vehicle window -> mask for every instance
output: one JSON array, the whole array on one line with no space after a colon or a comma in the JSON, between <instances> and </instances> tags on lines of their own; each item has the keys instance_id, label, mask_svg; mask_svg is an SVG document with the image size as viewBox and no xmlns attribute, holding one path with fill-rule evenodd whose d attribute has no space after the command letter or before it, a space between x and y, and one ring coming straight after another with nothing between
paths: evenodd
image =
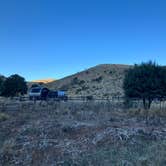
<instances>
[{"instance_id":1,"label":"vehicle window","mask_svg":"<svg viewBox=\"0 0 166 166\"><path fill-rule=\"evenodd\" d=\"M33 93L39 93L41 89L39 88L35 88L30 91Z\"/></svg>"}]
</instances>

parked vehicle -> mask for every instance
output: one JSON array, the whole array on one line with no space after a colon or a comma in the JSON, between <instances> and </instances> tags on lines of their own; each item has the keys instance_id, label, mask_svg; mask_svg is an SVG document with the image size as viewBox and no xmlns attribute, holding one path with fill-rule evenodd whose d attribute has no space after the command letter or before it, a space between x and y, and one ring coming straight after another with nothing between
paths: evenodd
<instances>
[{"instance_id":1,"label":"parked vehicle","mask_svg":"<svg viewBox=\"0 0 166 166\"><path fill-rule=\"evenodd\" d=\"M48 99L53 99L57 101L67 101L68 99L67 95L65 91L50 91L48 94Z\"/></svg>"},{"instance_id":2,"label":"parked vehicle","mask_svg":"<svg viewBox=\"0 0 166 166\"><path fill-rule=\"evenodd\" d=\"M44 87L33 87L35 88L31 88L29 92L29 99L32 100L46 100L49 92L49 89Z\"/></svg>"}]
</instances>

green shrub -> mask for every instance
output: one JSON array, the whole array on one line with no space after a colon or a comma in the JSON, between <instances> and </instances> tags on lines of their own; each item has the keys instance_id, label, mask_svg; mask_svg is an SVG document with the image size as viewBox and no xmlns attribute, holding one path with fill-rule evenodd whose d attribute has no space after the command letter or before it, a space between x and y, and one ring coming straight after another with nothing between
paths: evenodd
<instances>
[{"instance_id":1,"label":"green shrub","mask_svg":"<svg viewBox=\"0 0 166 166\"><path fill-rule=\"evenodd\" d=\"M85 91L86 90L90 88L87 86L82 86L82 90L84 90Z\"/></svg>"},{"instance_id":2,"label":"green shrub","mask_svg":"<svg viewBox=\"0 0 166 166\"><path fill-rule=\"evenodd\" d=\"M93 96L89 95L91 96L87 96L86 99L89 100L93 100Z\"/></svg>"},{"instance_id":3,"label":"green shrub","mask_svg":"<svg viewBox=\"0 0 166 166\"><path fill-rule=\"evenodd\" d=\"M85 83L85 81L84 80L80 80L79 83L79 85L81 85Z\"/></svg>"},{"instance_id":4,"label":"green shrub","mask_svg":"<svg viewBox=\"0 0 166 166\"><path fill-rule=\"evenodd\" d=\"M98 83L102 81L103 77L101 76L98 77L94 79L91 80L94 82L98 82Z\"/></svg>"},{"instance_id":5,"label":"green shrub","mask_svg":"<svg viewBox=\"0 0 166 166\"><path fill-rule=\"evenodd\" d=\"M4 113L0 113L0 122L4 121L10 118L9 117L8 115Z\"/></svg>"},{"instance_id":6,"label":"green shrub","mask_svg":"<svg viewBox=\"0 0 166 166\"><path fill-rule=\"evenodd\" d=\"M78 77L74 77L72 81L72 84L78 84L79 82Z\"/></svg>"}]
</instances>

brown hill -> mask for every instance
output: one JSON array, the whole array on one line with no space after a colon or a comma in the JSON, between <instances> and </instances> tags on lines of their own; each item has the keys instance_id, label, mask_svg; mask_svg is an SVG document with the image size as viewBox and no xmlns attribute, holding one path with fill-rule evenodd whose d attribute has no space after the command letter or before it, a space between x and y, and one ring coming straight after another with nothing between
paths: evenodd
<instances>
[{"instance_id":1,"label":"brown hill","mask_svg":"<svg viewBox=\"0 0 166 166\"><path fill-rule=\"evenodd\" d=\"M44 85L48 83L55 82L55 79L52 79L51 78L47 79L35 80L28 82L27 83L28 88L32 88L30 87L34 84L44 84Z\"/></svg>"},{"instance_id":2,"label":"brown hill","mask_svg":"<svg viewBox=\"0 0 166 166\"><path fill-rule=\"evenodd\" d=\"M101 64L103 65L98 65L89 69L75 74L64 78L57 81L54 81L50 83L46 84L46 86L52 89L56 89L67 90L69 95L72 96L83 96L92 95L95 97L106 97L119 96L123 96L123 87L122 89L125 71L131 67L132 66L127 65L113 64Z\"/></svg>"},{"instance_id":3,"label":"brown hill","mask_svg":"<svg viewBox=\"0 0 166 166\"><path fill-rule=\"evenodd\" d=\"M55 79L49 78L48 79L44 79L36 80L31 81L31 82L36 83L44 83L45 84L55 81Z\"/></svg>"}]
</instances>

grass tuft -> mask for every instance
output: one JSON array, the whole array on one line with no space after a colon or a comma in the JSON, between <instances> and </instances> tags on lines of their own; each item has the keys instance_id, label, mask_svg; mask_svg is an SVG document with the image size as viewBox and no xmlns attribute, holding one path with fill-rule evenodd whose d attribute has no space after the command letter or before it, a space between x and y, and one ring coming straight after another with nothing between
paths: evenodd
<instances>
[{"instance_id":1,"label":"grass tuft","mask_svg":"<svg viewBox=\"0 0 166 166\"><path fill-rule=\"evenodd\" d=\"M0 122L5 121L9 119L9 115L8 115L4 113L0 113Z\"/></svg>"}]
</instances>

